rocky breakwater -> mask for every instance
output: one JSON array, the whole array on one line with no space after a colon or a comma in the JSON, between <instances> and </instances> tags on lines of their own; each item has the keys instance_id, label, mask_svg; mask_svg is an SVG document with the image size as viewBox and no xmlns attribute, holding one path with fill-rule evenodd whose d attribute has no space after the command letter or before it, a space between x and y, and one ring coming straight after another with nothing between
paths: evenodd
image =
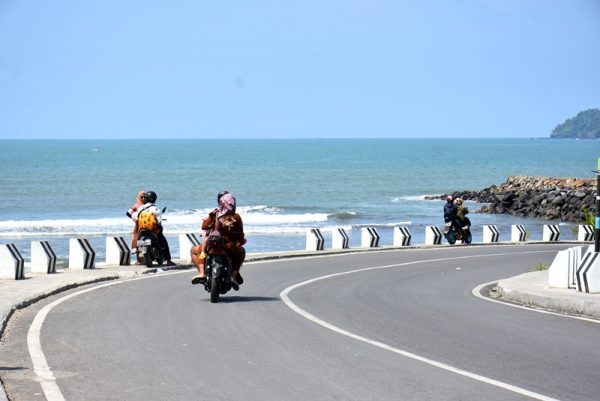
<instances>
[{"instance_id":1,"label":"rocky breakwater","mask_svg":"<svg viewBox=\"0 0 600 401\"><path fill-rule=\"evenodd\" d=\"M459 196L465 199L487 204L475 212L480 213L506 213L518 216L535 217L551 220L560 220L566 222L581 223L585 218L585 209L595 213L596 180L579 178L561 178L518 176L510 176L505 182L498 186L493 185L480 191L471 191L455 192L453 196Z\"/></svg>"}]
</instances>

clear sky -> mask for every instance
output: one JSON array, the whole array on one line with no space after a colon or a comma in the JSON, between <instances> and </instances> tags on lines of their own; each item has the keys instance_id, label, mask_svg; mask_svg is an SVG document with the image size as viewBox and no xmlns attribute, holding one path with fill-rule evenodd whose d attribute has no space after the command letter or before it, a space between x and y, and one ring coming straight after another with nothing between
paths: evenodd
<instances>
[{"instance_id":1,"label":"clear sky","mask_svg":"<svg viewBox=\"0 0 600 401\"><path fill-rule=\"evenodd\" d=\"M556 125L586 109L600 107L600 0L389 0L232 0L226 1L0 0L0 138L291 138L314 137L547 137Z\"/></svg>"}]
</instances>

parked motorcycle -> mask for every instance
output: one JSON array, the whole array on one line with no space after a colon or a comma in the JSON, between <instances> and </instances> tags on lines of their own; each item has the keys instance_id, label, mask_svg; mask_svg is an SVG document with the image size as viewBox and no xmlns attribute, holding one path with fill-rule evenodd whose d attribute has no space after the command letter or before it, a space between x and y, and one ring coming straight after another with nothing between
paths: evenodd
<instances>
[{"instance_id":1,"label":"parked motorcycle","mask_svg":"<svg viewBox=\"0 0 600 401\"><path fill-rule=\"evenodd\" d=\"M144 263L148 268L152 267L153 261L155 261L160 267L163 263L163 259L160 246L157 235L153 232L149 230L141 230L138 237L137 246L138 257L140 261Z\"/></svg>"},{"instance_id":2,"label":"parked motorcycle","mask_svg":"<svg viewBox=\"0 0 600 401\"><path fill-rule=\"evenodd\" d=\"M449 244L454 244L458 240L462 241L462 243L470 244L472 241L472 235L470 229L470 225L465 225L459 229L454 225L450 222L445 222L444 235Z\"/></svg>"}]
</instances>

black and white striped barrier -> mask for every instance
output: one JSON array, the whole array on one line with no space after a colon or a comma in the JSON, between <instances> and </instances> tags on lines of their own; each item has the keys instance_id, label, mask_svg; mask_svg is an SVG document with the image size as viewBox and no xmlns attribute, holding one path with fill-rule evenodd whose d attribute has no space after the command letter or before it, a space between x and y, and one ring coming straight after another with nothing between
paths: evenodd
<instances>
[{"instance_id":1,"label":"black and white striped barrier","mask_svg":"<svg viewBox=\"0 0 600 401\"><path fill-rule=\"evenodd\" d=\"M442 233L438 227L436 226L426 226L425 240L425 244L428 245L440 245L442 240Z\"/></svg>"},{"instance_id":2,"label":"black and white striped barrier","mask_svg":"<svg viewBox=\"0 0 600 401\"><path fill-rule=\"evenodd\" d=\"M50 245L48 241L31 241L31 273L44 273L51 274L56 272L56 262L57 258L55 253Z\"/></svg>"},{"instance_id":3,"label":"black and white striped barrier","mask_svg":"<svg viewBox=\"0 0 600 401\"><path fill-rule=\"evenodd\" d=\"M95 269L95 252L87 239L70 239L69 244L69 268L78 270L81 269Z\"/></svg>"},{"instance_id":4,"label":"black and white striped barrier","mask_svg":"<svg viewBox=\"0 0 600 401\"><path fill-rule=\"evenodd\" d=\"M202 236L200 234L200 239L193 233L188 233L184 234L179 234L179 244L180 260L183 262L192 263L191 256L191 249L196 246L201 245L201 240Z\"/></svg>"},{"instance_id":5,"label":"black and white striped barrier","mask_svg":"<svg viewBox=\"0 0 600 401\"><path fill-rule=\"evenodd\" d=\"M552 242L558 241L560 234L559 226L557 225L544 225L543 228L543 241Z\"/></svg>"},{"instance_id":6,"label":"black and white striped barrier","mask_svg":"<svg viewBox=\"0 0 600 401\"><path fill-rule=\"evenodd\" d=\"M106 264L110 265L129 266L131 263L131 250L126 242L123 237L106 237Z\"/></svg>"},{"instance_id":7,"label":"black and white striped barrier","mask_svg":"<svg viewBox=\"0 0 600 401\"><path fill-rule=\"evenodd\" d=\"M19 280L25 278L24 265L24 260L20 253L14 244L0 244L0 278L5 279L10 279Z\"/></svg>"},{"instance_id":8,"label":"black and white striped barrier","mask_svg":"<svg viewBox=\"0 0 600 401\"><path fill-rule=\"evenodd\" d=\"M306 242L306 250L311 251L319 251L324 249L324 243L325 241L320 229L310 229L307 231Z\"/></svg>"},{"instance_id":9,"label":"black and white striped barrier","mask_svg":"<svg viewBox=\"0 0 600 401\"><path fill-rule=\"evenodd\" d=\"M410 231L408 227L402 227L394 227L393 244L395 246L408 246L411 244L411 240L412 236L411 237Z\"/></svg>"},{"instance_id":10,"label":"black and white striped barrier","mask_svg":"<svg viewBox=\"0 0 600 401\"><path fill-rule=\"evenodd\" d=\"M483 243L494 243L499 241L499 238L500 234L497 228L497 226L493 225L483 225Z\"/></svg>"},{"instance_id":11,"label":"black and white striped barrier","mask_svg":"<svg viewBox=\"0 0 600 401\"><path fill-rule=\"evenodd\" d=\"M577 270L577 289L579 292L592 293L600 293L600 253L595 252L591 249L585 254L583 259Z\"/></svg>"},{"instance_id":12,"label":"black and white striped barrier","mask_svg":"<svg viewBox=\"0 0 600 401\"><path fill-rule=\"evenodd\" d=\"M578 241L586 242L589 241L593 241L594 239L594 233L595 231L593 226L591 225L579 225L578 230Z\"/></svg>"},{"instance_id":13,"label":"black and white striped barrier","mask_svg":"<svg viewBox=\"0 0 600 401\"><path fill-rule=\"evenodd\" d=\"M511 241L514 242L522 242L526 241L527 237L527 233L523 225L512 225L511 228Z\"/></svg>"},{"instance_id":14,"label":"black and white striped barrier","mask_svg":"<svg viewBox=\"0 0 600 401\"><path fill-rule=\"evenodd\" d=\"M363 227L361 230L361 247L365 248L371 248L379 246L380 236L375 227Z\"/></svg>"},{"instance_id":15,"label":"black and white striped barrier","mask_svg":"<svg viewBox=\"0 0 600 401\"><path fill-rule=\"evenodd\" d=\"M549 272L549 276L548 283L550 287L559 288L576 288L576 273L587 247L581 246L576 247L572 247L558 252L548 270Z\"/></svg>"},{"instance_id":16,"label":"black and white striped barrier","mask_svg":"<svg viewBox=\"0 0 600 401\"><path fill-rule=\"evenodd\" d=\"M349 248L349 237L346 232L343 228L338 228L333 230L332 235L332 248L335 249L345 249Z\"/></svg>"}]
</instances>

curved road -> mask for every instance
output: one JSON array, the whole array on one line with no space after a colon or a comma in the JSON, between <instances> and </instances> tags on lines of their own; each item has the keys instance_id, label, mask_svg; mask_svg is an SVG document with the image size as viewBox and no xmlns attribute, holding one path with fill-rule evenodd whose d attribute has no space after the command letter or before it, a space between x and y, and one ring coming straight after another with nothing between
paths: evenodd
<instances>
[{"instance_id":1,"label":"curved road","mask_svg":"<svg viewBox=\"0 0 600 401\"><path fill-rule=\"evenodd\" d=\"M540 263L550 263L562 245L527 245L519 246L481 246L369 252L246 264L244 271L245 282L240 291L226 294L220 304L211 304L204 289L189 284L192 271L159 274L153 277L104 285L92 290L75 290L29 307L15 315L7 336L11 351L0 355L15 371L4 380L7 392L15 401L45 398L33 369L46 361L51 370L44 383L47 400L460 400L598 400L600 389L600 327L598 323L510 307L473 296L472 291L478 285L523 273ZM32 351L33 367L26 340L29 333L29 350L39 340L40 352ZM39 337L34 326L41 327Z\"/></svg>"}]
</instances>

